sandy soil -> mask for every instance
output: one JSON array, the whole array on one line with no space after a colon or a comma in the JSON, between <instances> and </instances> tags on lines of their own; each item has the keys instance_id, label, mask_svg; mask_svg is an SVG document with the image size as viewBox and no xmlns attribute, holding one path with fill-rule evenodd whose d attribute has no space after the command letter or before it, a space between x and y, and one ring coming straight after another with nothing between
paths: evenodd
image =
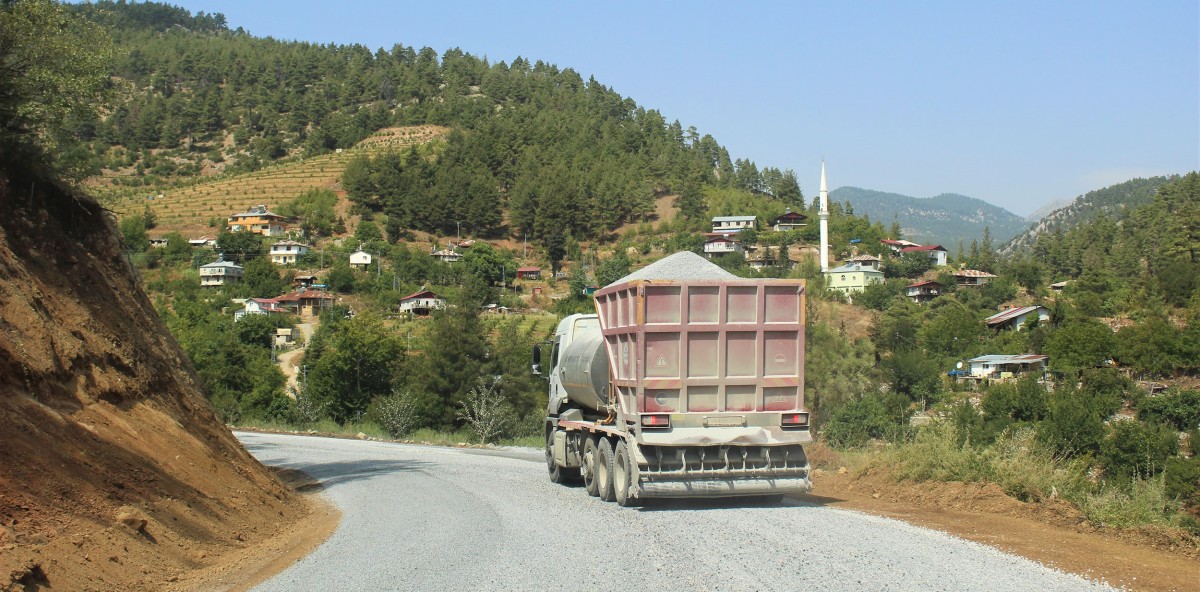
<instances>
[{"instance_id":1,"label":"sandy soil","mask_svg":"<svg viewBox=\"0 0 1200 592\"><path fill-rule=\"evenodd\" d=\"M860 475L817 469L813 476L815 495L807 497L813 502L876 514L939 530L1031 559L1052 567L1134 590L1200 590L1200 549L1196 542L1151 529L1131 531L1105 530L1089 526L1068 503L1025 503L1008 496L997 486L959 483L897 483L879 472Z\"/></svg>"}]
</instances>

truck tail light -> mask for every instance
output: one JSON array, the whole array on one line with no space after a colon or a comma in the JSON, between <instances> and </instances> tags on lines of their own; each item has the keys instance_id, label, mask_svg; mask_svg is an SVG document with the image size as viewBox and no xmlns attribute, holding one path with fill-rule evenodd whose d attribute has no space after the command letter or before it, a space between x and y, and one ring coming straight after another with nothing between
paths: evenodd
<instances>
[{"instance_id":1,"label":"truck tail light","mask_svg":"<svg viewBox=\"0 0 1200 592\"><path fill-rule=\"evenodd\" d=\"M666 414L647 414L641 416L641 424L643 427L656 428L670 428L670 416Z\"/></svg>"},{"instance_id":2,"label":"truck tail light","mask_svg":"<svg viewBox=\"0 0 1200 592\"><path fill-rule=\"evenodd\" d=\"M809 414L805 412L799 412L795 413L786 413L782 414L782 419L781 423L782 427L791 427L793 428L808 427L809 421Z\"/></svg>"}]
</instances>

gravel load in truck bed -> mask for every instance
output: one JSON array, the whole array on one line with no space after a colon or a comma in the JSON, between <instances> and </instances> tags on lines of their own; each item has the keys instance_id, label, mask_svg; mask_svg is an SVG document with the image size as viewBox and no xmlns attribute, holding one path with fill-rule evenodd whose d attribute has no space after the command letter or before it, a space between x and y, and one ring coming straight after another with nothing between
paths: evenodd
<instances>
[{"instance_id":1,"label":"gravel load in truck bed","mask_svg":"<svg viewBox=\"0 0 1200 592\"><path fill-rule=\"evenodd\" d=\"M689 251L682 251L663 258L610 284L615 285L637 280L715 280L738 279L738 277L694 253Z\"/></svg>"}]
</instances>

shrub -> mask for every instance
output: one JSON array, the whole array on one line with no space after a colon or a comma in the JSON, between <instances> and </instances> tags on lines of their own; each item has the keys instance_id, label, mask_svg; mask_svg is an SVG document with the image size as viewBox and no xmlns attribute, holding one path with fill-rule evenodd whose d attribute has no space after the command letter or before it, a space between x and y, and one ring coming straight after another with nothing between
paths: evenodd
<instances>
[{"instance_id":1,"label":"shrub","mask_svg":"<svg viewBox=\"0 0 1200 592\"><path fill-rule=\"evenodd\" d=\"M822 433L826 441L836 447L859 447L864 445L871 439L893 439L904 434L908 414L891 412L888 407L895 408L898 401L890 401L886 404L882 397L875 395L868 395L859 399L850 401L833 412Z\"/></svg>"},{"instance_id":2,"label":"shrub","mask_svg":"<svg viewBox=\"0 0 1200 592\"><path fill-rule=\"evenodd\" d=\"M1176 453L1178 448L1178 439L1174 431L1160 424L1152 424L1136 420L1116 421L1101 446L1100 459L1108 474L1122 478L1149 478L1162 471L1168 458Z\"/></svg>"},{"instance_id":3,"label":"shrub","mask_svg":"<svg viewBox=\"0 0 1200 592\"><path fill-rule=\"evenodd\" d=\"M1079 506L1088 520L1094 524L1122 528L1147 524L1172 525L1170 517L1172 505L1166 493L1162 478L1148 480L1134 480L1122 485L1106 488L1099 492L1080 499Z\"/></svg>"},{"instance_id":4,"label":"shrub","mask_svg":"<svg viewBox=\"0 0 1200 592\"><path fill-rule=\"evenodd\" d=\"M1200 507L1200 458L1195 457L1187 459L1178 457L1167 459L1164 469L1166 496L1176 499L1191 507Z\"/></svg>"},{"instance_id":5,"label":"shrub","mask_svg":"<svg viewBox=\"0 0 1200 592\"><path fill-rule=\"evenodd\" d=\"M1200 391L1184 389L1172 389L1155 397L1147 397L1138 404L1138 416L1142 421L1163 423L1173 427L1177 430L1184 431L1194 430L1200 427Z\"/></svg>"},{"instance_id":6,"label":"shrub","mask_svg":"<svg viewBox=\"0 0 1200 592\"><path fill-rule=\"evenodd\" d=\"M502 392L495 384L488 384L482 380L469 391L462 402L462 409L458 415L473 430L480 441L484 443L489 443L511 435L518 425L519 419L514 409L505 399Z\"/></svg>"},{"instance_id":7,"label":"shrub","mask_svg":"<svg viewBox=\"0 0 1200 592\"><path fill-rule=\"evenodd\" d=\"M1104 425L1100 410L1095 408L1094 399L1083 394L1073 387L1059 387L1050 399L1046 418L1038 424L1038 436L1041 441L1053 449L1056 453L1068 456L1097 452L1104 433Z\"/></svg>"},{"instance_id":8,"label":"shrub","mask_svg":"<svg viewBox=\"0 0 1200 592\"><path fill-rule=\"evenodd\" d=\"M377 398L367 415L373 415L386 432L393 438L398 438L410 433L420 425L420 414L416 400L409 391L400 392L396 390L390 396Z\"/></svg>"}]
</instances>

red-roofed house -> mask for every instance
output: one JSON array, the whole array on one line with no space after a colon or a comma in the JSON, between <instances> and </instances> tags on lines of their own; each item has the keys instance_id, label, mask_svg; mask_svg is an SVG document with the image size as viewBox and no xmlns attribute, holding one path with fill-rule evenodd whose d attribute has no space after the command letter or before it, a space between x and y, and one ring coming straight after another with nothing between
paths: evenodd
<instances>
[{"instance_id":1,"label":"red-roofed house","mask_svg":"<svg viewBox=\"0 0 1200 592\"><path fill-rule=\"evenodd\" d=\"M899 253L902 249L910 247L920 246L919 244L904 240L881 239L880 242L896 253Z\"/></svg>"},{"instance_id":2,"label":"red-roofed house","mask_svg":"<svg viewBox=\"0 0 1200 592\"><path fill-rule=\"evenodd\" d=\"M923 281L906 286L905 291L905 296L917 303L927 302L939 296L944 287L941 283L934 281Z\"/></svg>"},{"instance_id":3,"label":"red-roofed house","mask_svg":"<svg viewBox=\"0 0 1200 592\"><path fill-rule=\"evenodd\" d=\"M423 316L430 314L432 310L439 309L444 309L446 305L446 300L440 297L433 292L428 290L423 290L404 297L400 300L399 307L399 312L407 312L413 315Z\"/></svg>"},{"instance_id":4,"label":"red-roofed house","mask_svg":"<svg viewBox=\"0 0 1200 592\"><path fill-rule=\"evenodd\" d=\"M902 248L899 252L901 255L909 253L926 253L933 261L935 266L943 266L947 264L947 251L939 245L932 245L930 246L914 246Z\"/></svg>"},{"instance_id":5,"label":"red-roofed house","mask_svg":"<svg viewBox=\"0 0 1200 592\"><path fill-rule=\"evenodd\" d=\"M275 299L281 307L285 308L299 315L310 316L318 314L325 308L333 305L336 299L334 295L323 291L308 290L301 292L293 292L279 297Z\"/></svg>"},{"instance_id":6,"label":"red-roofed house","mask_svg":"<svg viewBox=\"0 0 1200 592\"><path fill-rule=\"evenodd\" d=\"M1022 326L1029 320L1035 318L1040 322L1049 322L1050 312L1045 306L1025 306L1023 307L1013 307L991 316L984 320L985 324L990 328L998 330L1008 328L1020 331Z\"/></svg>"},{"instance_id":7,"label":"red-roofed house","mask_svg":"<svg viewBox=\"0 0 1200 592\"><path fill-rule=\"evenodd\" d=\"M517 271L517 277L520 279L529 279L533 280L540 279L541 271L540 267L527 266L529 267L520 267Z\"/></svg>"}]
</instances>

